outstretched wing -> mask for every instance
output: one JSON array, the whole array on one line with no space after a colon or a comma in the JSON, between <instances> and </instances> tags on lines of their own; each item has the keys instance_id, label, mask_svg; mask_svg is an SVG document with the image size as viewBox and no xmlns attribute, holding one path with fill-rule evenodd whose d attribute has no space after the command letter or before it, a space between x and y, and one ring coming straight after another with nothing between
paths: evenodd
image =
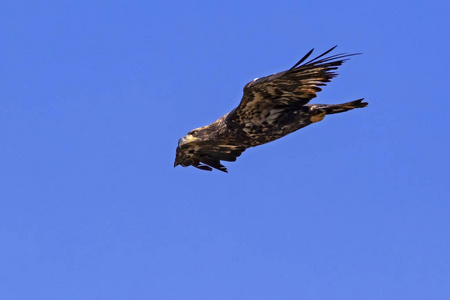
<instances>
[{"instance_id":1,"label":"outstretched wing","mask_svg":"<svg viewBox=\"0 0 450 300\"><path fill-rule=\"evenodd\" d=\"M254 80L248 83L244 88L244 95L238 107L228 115L227 122L231 122L243 127L248 126L261 125L271 110L276 109L281 109L298 108L308 103L312 98L316 97L316 93L321 91L321 86L325 86L325 84L338 74L334 72L348 57L357 54L339 54L323 57L336 48L336 46L308 62L304 63L312 53L314 49L310 51L298 62L289 70Z\"/></svg>"},{"instance_id":2,"label":"outstretched wing","mask_svg":"<svg viewBox=\"0 0 450 300\"><path fill-rule=\"evenodd\" d=\"M189 166L191 165L199 169L211 171L214 168L227 173L227 168L221 164L221 160L233 162L244 152L246 148L242 146L232 145L223 145L213 144L210 142L197 142L193 141L182 145L177 151L175 163L175 166L179 164L183 166Z\"/></svg>"}]
</instances>

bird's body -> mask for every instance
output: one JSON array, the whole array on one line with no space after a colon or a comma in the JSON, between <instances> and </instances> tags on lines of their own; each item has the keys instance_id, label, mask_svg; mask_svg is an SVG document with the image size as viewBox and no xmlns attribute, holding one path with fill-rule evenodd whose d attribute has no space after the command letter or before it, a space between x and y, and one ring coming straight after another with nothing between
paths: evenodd
<instances>
[{"instance_id":1,"label":"bird's body","mask_svg":"<svg viewBox=\"0 0 450 300\"><path fill-rule=\"evenodd\" d=\"M238 107L209 125L192 130L179 140L176 152L175 166L179 165L186 166L191 165L199 169L208 170L216 169L227 172L221 161L234 161L246 148L253 147L273 141L308 125L320 121L328 114L343 112L356 108L364 107L368 104L361 99L341 104L307 104L325 84L338 74L331 72L342 64L350 54L341 54L319 59L334 49L333 48L318 57L302 65L312 52L312 50L293 67L289 70L258 79L253 80L244 87L244 95Z\"/></svg>"}]
</instances>

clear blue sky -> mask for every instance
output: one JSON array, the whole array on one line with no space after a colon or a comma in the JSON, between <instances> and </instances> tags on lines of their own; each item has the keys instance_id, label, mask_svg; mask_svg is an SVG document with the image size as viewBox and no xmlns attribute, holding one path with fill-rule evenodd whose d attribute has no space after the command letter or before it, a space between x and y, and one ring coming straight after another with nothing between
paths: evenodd
<instances>
[{"instance_id":1,"label":"clear blue sky","mask_svg":"<svg viewBox=\"0 0 450 300\"><path fill-rule=\"evenodd\" d=\"M72 1L5 1L0 4L0 299L21 299L310 299L450 299L449 89L449 1L382 1ZM229 174L173 166L177 140L193 128L209 124L238 105L244 85L253 79L289 68L311 48L321 52L337 44L337 52L364 52L341 67L339 76L319 94L314 103L338 103L365 97L370 107L332 116L273 143L247 150L235 163L227 163Z\"/></svg>"}]
</instances>

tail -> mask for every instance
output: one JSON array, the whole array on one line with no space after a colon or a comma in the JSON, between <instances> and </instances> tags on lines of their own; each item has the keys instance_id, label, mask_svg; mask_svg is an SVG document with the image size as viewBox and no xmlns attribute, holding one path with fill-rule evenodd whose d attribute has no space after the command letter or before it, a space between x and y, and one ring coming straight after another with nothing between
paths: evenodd
<instances>
[{"instance_id":1,"label":"tail","mask_svg":"<svg viewBox=\"0 0 450 300\"><path fill-rule=\"evenodd\" d=\"M351 110L355 108L362 108L367 106L369 104L366 102L361 102L365 99L363 98L357 100L341 104L337 104L331 105L320 104L314 105L316 109L317 108L321 110L325 110L326 114L332 114L339 113Z\"/></svg>"}]
</instances>

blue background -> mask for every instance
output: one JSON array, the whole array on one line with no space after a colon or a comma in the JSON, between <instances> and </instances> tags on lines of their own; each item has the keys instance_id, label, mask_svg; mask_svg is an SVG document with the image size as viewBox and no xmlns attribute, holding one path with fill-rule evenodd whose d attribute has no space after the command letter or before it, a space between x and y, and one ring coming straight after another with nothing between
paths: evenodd
<instances>
[{"instance_id":1,"label":"blue background","mask_svg":"<svg viewBox=\"0 0 450 300\"><path fill-rule=\"evenodd\" d=\"M0 4L0 299L421 299L450 299L449 108L449 1L261 1L5 1ZM235 163L226 163L229 174L173 166L177 140L193 128L208 124L237 106L247 81L289 68L313 47L317 55L338 43L338 52L364 52L340 67L339 75L312 103L339 103L365 97L370 107L332 116L273 143L247 150Z\"/></svg>"}]
</instances>

